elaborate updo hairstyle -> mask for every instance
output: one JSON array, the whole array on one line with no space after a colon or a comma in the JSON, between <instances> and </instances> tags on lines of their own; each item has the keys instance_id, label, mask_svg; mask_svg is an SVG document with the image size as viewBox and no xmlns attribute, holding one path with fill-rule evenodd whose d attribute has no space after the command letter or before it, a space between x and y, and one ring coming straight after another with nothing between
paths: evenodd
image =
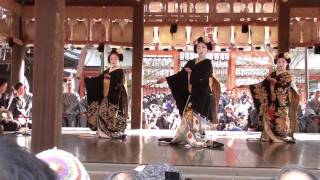
<instances>
[{"instance_id":1,"label":"elaborate updo hairstyle","mask_svg":"<svg viewBox=\"0 0 320 180\"><path fill-rule=\"evenodd\" d=\"M21 87L23 86L23 83L19 82L15 84L14 88L16 91Z\"/></svg>"},{"instance_id":2,"label":"elaborate updo hairstyle","mask_svg":"<svg viewBox=\"0 0 320 180\"><path fill-rule=\"evenodd\" d=\"M107 60L108 58L108 63L110 63L110 58L112 54L114 54L118 56L119 60L119 61L123 61L123 54L121 54L115 49L117 48L112 48L111 52L109 54Z\"/></svg>"},{"instance_id":3,"label":"elaborate updo hairstyle","mask_svg":"<svg viewBox=\"0 0 320 180\"><path fill-rule=\"evenodd\" d=\"M208 51L211 51L213 47L212 46L211 42L206 42L204 38L203 37L199 37L195 42L194 47L194 52L197 53L197 47L199 43L204 43L207 47Z\"/></svg>"},{"instance_id":4,"label":"elaborate updo hairstyle","mask_svg":"<svg viewBox=\"0 0 320 180\"><path fill-rule=\"evenodd\" d=\"M282 58L286 60L288 64L286 68L288 71L289 69L289 65L291 61L291 59L288 52L281 52L277 54L274 60L274 64L277 64L278 59Z\"/></svg>"}]
</instances>

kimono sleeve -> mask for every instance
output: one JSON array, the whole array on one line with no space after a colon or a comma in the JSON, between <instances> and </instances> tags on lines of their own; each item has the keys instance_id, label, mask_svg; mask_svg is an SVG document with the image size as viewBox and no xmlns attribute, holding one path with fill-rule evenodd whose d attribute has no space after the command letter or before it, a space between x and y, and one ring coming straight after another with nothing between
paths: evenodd
<instances>
[{"instance_id":1,"label":"kimono sleeve","mask_svg":"<svg viewBox=\"0 0 320 180\"><path fill-rule=\"evenodd\" d=\"M123 85L124 85L124 80L125 74L124 70L120 69L122 70L120 70L116 72L115 71L114 77L111 78L114 78L115 86L116 89Z\"/></svg>"},{"instance_id":2,"label":"kimono sleeve","mask_svg":"<svg viewBox=\"0 0 320 180\"><path fill-rule=\"evenodd\" d=\"M179 111L180 115L182 115L183 111L189 95L188 88L188 83L187 72L183 70L179 72L178 73L168 77L166 77L167 82L174 98L176 102L177 107Z\"/></svg>"},{"instance_id":3,"label":"kimono sleeve","mask_svg":"<svg viewBox=\"0 0 320 180\"><path fill-rule=\"evenodd\" d=\"M268 82L267 78L262 81L262 82L255 84L249 85L250 92L252 96L253 100L253 101L255 108L258 112L257 114L259 114L260 106L262 105L266 105L268 104L269 96L269 88L266 88L270 86L269 80Z\"/></svg>"},{"instance_id":4,"label":"kimono sleeve","mask_svg":"<svg viewBox=\"0 0 320 180\"><path fill-rule=\"evenodd\" d=\"M103 75L99 75L101 76L89 78L85 78L85 85L87 93L87 101L88 105L92 104L90 103L96 101L100 102L102 100L103 96Z\"/></svg>"}]
</instances>

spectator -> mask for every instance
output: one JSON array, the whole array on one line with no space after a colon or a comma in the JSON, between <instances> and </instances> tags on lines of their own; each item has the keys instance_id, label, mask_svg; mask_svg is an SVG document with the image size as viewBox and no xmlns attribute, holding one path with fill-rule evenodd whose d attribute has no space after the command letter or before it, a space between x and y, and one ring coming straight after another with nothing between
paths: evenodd
<instances>
[{"instance_id":1,"label":"spectator","mask_svg":"<svg viewBox=\"0 0 320 180\"><path fill-rule=\"evenodd\" d=\"M234 122L231 122L227 124L225 129L223 130L226 131L241 131L241 128L237 127Z\"/></svg>"},{"instance_id":2,"label":"spectator","mask_svg":"<svg viewBox=\"0 0 320 180\"><path fill-rule=\"evenodd\" d=\"M28 117L26 113L26 103L24 98L25 92L25 88L23 84L19 82L14 87L14 88L16 92L16 96L13 100L11 105L10 106L10 111L12 112L13 116L14 119L18 119L20 117Z\"/></svg>"},{"instance_id":3,"label":"spectator","mask_svg":"<svg viewBox=\"0 0 320 180\"><path fill-rule=\"evenodd\" d=\"M56 173L57 177L57 179L62 180L90 180L90 178L86 170L83 165L80 161L78 161L80 160L70 153L66 152L66 151L55 148L47 150L41 152L36 155L36 157L40 159L44 162L48 164Z\"/></svg>"},{"instance_id":4,"label":"spectator","mask_svg":"<svg viewBox=\"0 0 320 180\"><path fill-rule=\"evenodd\" d=\"M295 165L290 165L283 167L279 173L276 177L275 180L291 180L295 179L300 180L317 180L318 178L314 175L312 174L302 167Z\"/></svg>"},{"instance_id":5,"label":"spectator","mask_svg":"<svg viewBox=\"0 0 320 180\"><path fill-rule=\"evenodd\" d=\"M305 117L307 121L306 130L307 132L314 133L319 133L320 131L320 127L319 129L320 123L320 99L319 101L320 95L320 88L319 90L315 90L314 95L308 102L306 106Z\"/></svg>"},{"instance_id":6,"label":"spectator","mask_svg":"<svg viewBox=\"0 0 320 180\"><path fill-rule=\"evenodd\" d=\"M24 96L23 97L25 101L26 105L25 106L25 110L27 117L31 117L32 115L32 101L33 95L29 90L27 87L28 86L24 86L25 90Z\"/></svg>"},{"instance_id":7,"label":"spectator","mask_svg":"<svg viewBox=\"0 0 320 180\"><path fill-rule=\"evenodd\" d=\"M19 129L20 127L19 123L17 121L13 120L12 114L8 109L7 111L9 100L9 95L5 93L7 89L7 85L8 81L6 79L0 78L0 131L15 131Z\"/></svg>"},{"instance_id":8,"label":"spectator","mask_svg":"<svg viewBox=\"0 0 320 180\"><path fill-rule=\"evenodd\" d=\"M219 100L218 109L218 113L223 113L224 111L224 107L225 107L222 99Z\"/></svg>"},{"instance_id":9,"label":"spectator","mask_svg":"<svg viewBox=\"0 0 320 180\"><path fill-rule=\"evenodd\" d=\"M43 162L39 159L25 151L14 142L2 137L0 140L0 180L19 180L24 179L33 180L55 180L56 176L54 172L50 169L48 165Z\"/></svg>"},{"instance_id":10,"label":"spectator","mask_svg":"<svg viewBox=\"0 0 320 180\"><path fill-rule=\"evenodd\" d=\"M259 117L258 117L256 109L252 106L250 108L249 106L248 112L249 116L248 114L247 126L244 129L248 131L262 131L262 123L263 122L259 121Z\"/></svg>"},{"instance_id":11,"label":"spectator","mask_svg":"<svg viewBox=\"0 0 320 180\"><path fill-rule=\"evenodd\" d=\"M157 118L156 125L159 129L169 129L170 125L170 124L167 120L167 113L164 113L162 114Z\"/></svg>"},{"instance_id":12,"label":"spectator","mask_svg":"<svg viewBox=\"0 0 320 180\"><path fill-rule=\"evenodd\" d=\"M80 111L79 106L80 101L80 97L78 93L74 91L74 83L73 79L69 78L66 83L67 88L67 92L63 93L63 123L62 123L64 127L75 127L77 123L77 118L79 114Z\"/></svg>"},{"instance_id":13,"label":"spectator","mask_svg":"<svg viewBox=\"0 0 320 180\"><path fill-rule=\"evenodd\" d=\"M6 92L8 83L8 80L3 78L0 78L0 109L1 107L6 109L8 106L9 96Z\"/></svg>"},{"instance_id":14,"label":"spectator","mask_svg":"<svg viewBox=\"0 0 320 180\"><path fill-rule=\"evenodd\" d=\"M231 122L237 123L235 122L237 122L237 118L234 114L233 110L231 106L226 106L225 109L225 111L222 117L221 117L226 124L227 124Z\"/></svg>"}]
</instances>

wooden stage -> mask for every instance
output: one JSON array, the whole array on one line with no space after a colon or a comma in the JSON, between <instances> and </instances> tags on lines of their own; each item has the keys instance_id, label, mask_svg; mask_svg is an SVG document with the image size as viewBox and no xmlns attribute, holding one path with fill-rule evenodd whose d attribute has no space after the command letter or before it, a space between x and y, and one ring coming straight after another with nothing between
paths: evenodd
<instances>
[{"instance_id":1,"label":"wooden stage","mask_svg":"<svg viewBox=\"0 0 320 180\"><path fill-rule=\"evenodd\" d=\"M297 164L306 168L319 177L320 177L320 134L302 134L297 133L294 137L298 140L295 144L277 143L263 143L246 140L249 138L258 138L261 134L257 132L239 132L211 131L207 132L208 139L212 139L225 144L224 149L220 150L189 148L181 146L158 145L158 137L172 137L174 132L166 130L128 130L126 139L122 140L99 139L95 137L94 132L81 128L63 128L60 149L66 150L80 159L94 179L101 179L112 172L117 171L133 169L138 165L147 164L155 164L168 163L178 168L184 176L193 179L269 179L275 175L282 166L289 164ZM30 150L31 140L31 136L25 136L12 134L2 135L9 138L15 138L19 145L24 147Z\"/></svg>"}]
</instances>

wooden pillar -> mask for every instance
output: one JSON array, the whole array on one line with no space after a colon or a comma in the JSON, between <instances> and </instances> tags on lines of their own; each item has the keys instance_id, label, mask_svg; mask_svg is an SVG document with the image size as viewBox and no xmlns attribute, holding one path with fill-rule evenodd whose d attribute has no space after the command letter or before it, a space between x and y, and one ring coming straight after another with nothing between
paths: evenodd
<instances>
[{"instance_id":1,"label":"wooden pillar","mask_svg":"<svg viewBox=\"0 0 320 180\"><path fill-rule=\"evenodd\" d=\"M23 47L17 44L13 44L12 49L12 53L11 70L11 84L14 86L16 83L21 82L22 82L23 78L22 80L21 75L25 74L24 73L24 69L22 69L23 53L24 52Z\"/></svg>"},{"instance_id":2,"label":"wooden pillar","mask_svg":"<svg viewBox=\"0 0 320 180\"><path fill-rule=\"evenodd\" d=\"M143 7L144 3L143 0L139 1L135 1L134 9L133 22L133 35L134 33L133 40L133 52L132 75L132 94L131 127L133 129L140 129L141 127L141 108L142 110L141 102L141 98L142 94L141 90L142 80L142 70L143 48L143 32L144 34L143 17L144 10Z\"/></svg>"},{"instance_id":3,"label":"wooden pillar","mask_svg":"<svg viewBox=\"0 0 320 180\"><path fill-rule=\"evenodd\" d=\"M24 74L24 68L22 68L22 64L24 53L24 47L21 45L15 43L11 37L9 41L9 43L12 49L11 68L11 85L13 85L13 86L17 83L22 81L22 78ZM17 15L14 14L12 18L12 25L11 34L15 37L20 39L21 37L20 33L21 23L21 17Z\"/></svg>"},{"instance_id":4,"label":"wooden pillar","mask_svg":"<svg viewBox=\"0 0 320 180\"><path fill-rule=\"evenodd\" d=\"M43 150L59 146L59 142L61 133L62 117L62 92L63 70L64 54L63 56L64 36L64 18L65 0L35 0L35 16L36 20L35 29L35 52L33 70L33 114L32 137L32 152L37 153Z\"/></svg>"},{"instance_id":5,"label":"wooden pillar","mask_svg":"<svg viewBox=\"0 0 320 180\"><path fill-rule=\"evenodd\" d=\"M288 3L288 1L280 0L278 2L279 11L278 30L278 48L279 52L288 52L289 50L289 41L290 15L290 7Z\"/></svg>"}]
</instances>

